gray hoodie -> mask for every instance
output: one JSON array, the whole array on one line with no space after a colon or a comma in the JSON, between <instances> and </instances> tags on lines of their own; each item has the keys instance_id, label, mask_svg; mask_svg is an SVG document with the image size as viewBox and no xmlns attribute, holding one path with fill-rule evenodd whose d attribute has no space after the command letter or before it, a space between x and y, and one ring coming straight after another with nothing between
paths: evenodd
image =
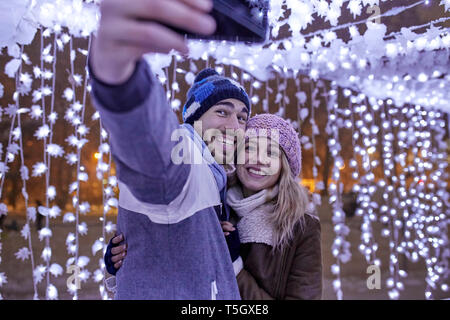
<instances>
[{"instance_id":1,"label":"gray hoodie","mask_svg":"<svg viewBox=\"0 0 450 320\"><path fill-rule=\"evenodd\" d=\"M147 63L141 60L137 63L135 71L129 80L122 85L112 86L103 83L95 78L91 71L92 97L93 103L100 114L102 124L110 135L109 139L116 166L120 192L117 224L118 232L124 234L128 247L126 259L116 275L116 299L240 299L236 276L239 267L233 266L216 210L222 212L226 188L226 176L223 168L216 163L198 135L191 127L181 126L166 100L166 95L158 80L153 76ZM173 163L172 151L183 146L183 153L176 155L179 163ZM199 156L203 160L192 165L192 159Z\"/></svg>"}]
</instances>

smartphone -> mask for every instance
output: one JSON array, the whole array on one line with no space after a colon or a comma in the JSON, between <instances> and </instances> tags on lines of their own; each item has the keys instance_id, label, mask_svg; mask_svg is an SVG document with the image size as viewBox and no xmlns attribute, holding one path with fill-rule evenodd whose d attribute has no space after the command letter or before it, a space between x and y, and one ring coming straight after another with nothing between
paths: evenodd
<instances>
[{"instance_id":1,"label":"smartphone","mask_svg":"<svg viewBox=\"0 0 450 320\"><path fill-rule=\"evenodd\" d=\"M172 27L170 28L181 34L185 35L190 39L222 40L235 42L258 43L264 42L268 36L268 22L267 15L269 7L269 0L213 0L214 7L210 14L216 21L217 27L214 34L206 36L190 33L180 29Z\"/></svg>"}]
</instances>

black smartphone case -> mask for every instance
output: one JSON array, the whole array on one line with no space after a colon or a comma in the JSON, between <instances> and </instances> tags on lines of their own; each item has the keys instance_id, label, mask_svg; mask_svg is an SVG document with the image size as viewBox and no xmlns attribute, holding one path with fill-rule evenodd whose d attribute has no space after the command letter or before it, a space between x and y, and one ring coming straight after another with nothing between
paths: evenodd
<instances>
[{"instance_id":1,"label":"black smartphone case","mask_svg":"<svg viewBox=\"0 0 450 320\"><path fill-rule=\"evenodd\" d=\"M188 37L186 38L194 39L223 40L237 42L260 43L265 41L268 33L268 26L267 15L269 4L269 0L260 0L260 5L257 12L246 0L214 0L214 7L210 15L216 20L217 26L215 33L209 36L193 34L180 29L168 26L173 30ZM253 17L256 11L258 14L258 18Z\"/></svg>"}]
</instances>

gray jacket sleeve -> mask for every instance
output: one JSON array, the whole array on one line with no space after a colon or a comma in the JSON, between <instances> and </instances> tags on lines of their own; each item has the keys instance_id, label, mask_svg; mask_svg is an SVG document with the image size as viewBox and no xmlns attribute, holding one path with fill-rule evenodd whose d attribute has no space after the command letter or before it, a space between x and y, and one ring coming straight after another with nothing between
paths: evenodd
<instances>
[{"instance_id":1,"label":"gray jacket sleeve","mask_svg":"<svg viewBox=\"0 0 450 320\"><path fill-rule=\"evenodd\" d=\"M167 103L165 92L145 61L141 60L136 65L134 73L125 83L118 85L109 85L97 80L90 67L91 84L92 86L91 95L94 106L99 111L102 124L109 134L109 140L116 167L118 179L126 185L137 199L141 201L156 204L168 204L180 193L188 177L190 168L189 164L174 164L171 160L171 151L178 141L171 141L172 132L179 127L178 119Z\"/></svg>"}]
</instances>

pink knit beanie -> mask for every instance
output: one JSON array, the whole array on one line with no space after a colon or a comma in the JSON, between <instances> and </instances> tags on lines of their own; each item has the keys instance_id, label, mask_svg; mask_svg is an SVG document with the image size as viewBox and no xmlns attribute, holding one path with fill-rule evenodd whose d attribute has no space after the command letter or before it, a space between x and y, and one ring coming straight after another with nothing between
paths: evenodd
<instances>
[{"instance_id":1,"label":"pink knit beanie","mask_svg":"<svg viewBox=\"0 0 450 320\"><path fill-rule=\"evenodd\" d=\"M260 114L250 118L247 123L247 132L254 132L258 133L260 129L265 129L267 136L271 137L271 129L276 129L279 133L279 143L287 158L292 172L294 176L298 176L301 170L301 147L298 134L295 130L287 121L280 117L275 115L266 113L267 114Z\"/></svg>"}]
</instances>

